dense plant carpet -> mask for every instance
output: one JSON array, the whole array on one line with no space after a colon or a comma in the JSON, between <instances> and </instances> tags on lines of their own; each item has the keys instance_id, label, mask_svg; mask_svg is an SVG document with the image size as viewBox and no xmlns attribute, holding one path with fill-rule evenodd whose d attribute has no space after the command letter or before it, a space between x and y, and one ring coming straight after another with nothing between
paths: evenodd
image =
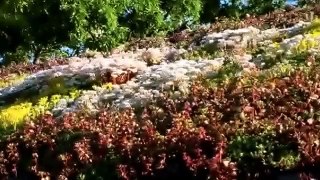
<instances>
[{"instance_id":1,"label":"dense plant carpet","mask_svg":"<svg viewBox=\"0 0 320 180\"><path fill-rule=\"evenodd\" d=\"M97 52L91 52L83 57L74 57L64 60L58 60L36 65L16 64L0 69L0 152L0 179L122 179L126 180L143 179L217 179L221 180L240 179L280 179L284 178L319 179L320 157L320 36L320 19L310 21L304 22L291 21L295 24L289 28L273 28L269 29L250 27L219 32L204 31L197 43L185 44L174 47L140 49L127 52L116 52L107 57L103 57ZM288 10L283 16L293 17L298 10ZM296 18L301 19L306 12L305 8ZM281 15L276 15L280 20L274 23L281 25ZM166 41L158 37L160 44ZM261 19L261 24L269 21ZM176 45L181 42L173 41Z\"/></svg>"},{"instance_id":2,"label":"dense plant carpet","mask_svg":"<svg viewBox=\"0 0 320 180\"><path fill-rule=\"evenodd\" d=\"M54 179L74 178L78 177L112 179L118 176L122 179L168 178L203 179L209 177L215 179L261 179L288 169L295 169L307 175L317 176L313 170L319 168L320 108L319 99L320 93L319 89L320 71L319 67L313 67L312 71L304 72L297 70L287 77L265 82L261 85L246 87L237 81L219 88L209 88L198 83L193 84L191 96L174 100L166 97L159 100L139 113L134 114L131 108L120 113L110 110L104 110L96 116L89 116L78 114L69 114L61 120L56 120L49 114L34 122L30 122L21 129L0 143L1 149L1 177L50 177Z\"/></svg>"}]
</instances>

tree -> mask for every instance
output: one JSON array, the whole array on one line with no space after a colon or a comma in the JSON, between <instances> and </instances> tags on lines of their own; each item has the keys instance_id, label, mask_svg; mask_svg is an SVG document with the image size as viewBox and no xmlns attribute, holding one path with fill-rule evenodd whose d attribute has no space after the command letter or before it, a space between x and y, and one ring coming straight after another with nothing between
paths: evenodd
<instances>
[{"instance_id":1,"label":"tree","mask_svg":"<svg viewBox=\"0 0 320 180\"><path fill-rule=\"evenodd\" d=\"M206 23L213 22L217 16L220 10L221 6L221 1L219 0L202 0L203 7L202 10L200 17L200 21L204 23Z\"/></svg>"},{"instance_id":2,"label":"tree","mask_svg":"<svg viewBox=\"0 0 320 180\"><path fill-rule=\"evenodd\" d=\"M54 49L60 48L61 44L70 40L70 33L75 27L74 23L70 20L71 12L61 8L61 1L57 0L53 1L49 0L14 0L16 1L8 0L4 0L1 8L5 10L1 17L0 33L1 32L0 38L5 42L3 46L0 47L0 52L14 53L19 47L28 53L29 50L33 55L33 63L36 63L40 55L43 50Z\"/></svg>"},{"instance_id":3,"label":"tree","mask_svg":"<svg viewBox=\"0 0 320 180\"><path fill-rule=\"evenodd\" d=\"M40 56L49 56L50 52L54 52L66 46L74 50L75 55L79 54L82 50L87 49L96 50L107 53L113 48L133 37L142 37L155 35L159 33L163 33L172 32L176 30L200 22L210 22L214 20L217 15L226 15L230 17L238 18L243 14L247 12L252 13L264 13L284 5L284 0L269 0L261 2L254 0L248 0L248 6L244 6L241 0L231 0L226 4L221 4L221 0L109 0L2 0L0 4L0 55L5 58L9 59L28 56L33 58L33 62L36 63Z\"/></svg>"},{"instance_id":4,"label":"tree","mask_svg":"<svg viewBox=\"0 0 320 180\"><path fill-rule=\"evenodd\" d=\"M194 24L199 22L200 18L200 13L202 10L202 0L178 0L180 1L174 0L160 0L161 6L160 6L164 13L164 18L166 22L166 23L169 27L169 30L174 30L180 27L185 24L189 25Z\"/></svg>"},{"instance_id":5,"label":"tree","mask_svg":"<svg viewBox=\"0 0 320 180\"><path fill-rule=\"evenodd\" d=\"M34 0L22 7L22 12L27 22L27 25L24 29L23 35L27 42L23 45L32 50L34 54L33 62L35 63L38 59L40 55L43 50L53 49L57 49L61 47L61 44L65 43L71 39L70 35L75 27L75 23L70 20L72 12L65 9L61 8L61 1L59 0L51 1L53 0Z\"/></svg>"},{"instance_id":6,"label":"tree","mask_svg":"<svg viewBox=\"0 0 320 180\"><path fill-rule=\"evenodd\" d=\"M4 54L6 52L15 52L19 45L21 45L24 41L22 33L22 30L25 24L25 22L22 17L22 13L16 13L12 10L14 10L13 4L15 3L9 3L9 1L2 1L0 4L0 43L0 54Z\"/></svg>"},{"instance_id":7,"label":"tree","mask_svg":"<svg viewBox=\"0 0 320 180\"><path fill-rule=\"evenodd\" d=\"M128 36L131 37L142 37L154 35L161 31L166 30L165 24L164 22L163 11L159 8L160 2L161 1L157 0L138 0L136 1L132 1L132 2L128 8L119 16L119 23L124 27L128 28Z\"/></svg>"},{"instance_id":8,"label":"tree","mask_svg":"<svg viewBox=\"0 0 320 180\"><path fill-rule=\"evenodd\" d=\"M266 0L262 1L256 0L248 0L248 4L246 8L248 12L248 13L255 14L264 14L275 10L276 9L282 8L285 6L286 0Z\"/></svg>"}]
</instances>

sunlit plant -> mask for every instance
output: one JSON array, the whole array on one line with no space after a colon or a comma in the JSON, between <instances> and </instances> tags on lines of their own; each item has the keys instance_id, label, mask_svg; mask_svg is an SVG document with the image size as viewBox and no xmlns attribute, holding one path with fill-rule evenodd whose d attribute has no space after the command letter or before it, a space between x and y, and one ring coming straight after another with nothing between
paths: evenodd
<instances>
[{"instance_id":1,"label":"sunlit plant","mask_svg":"<svg viewBox=\"0 0 320 180\"><path fill-rule=\"evenodd\" d=\"M112 90L113 88L113 84L111 83L105 83L107 84L103 84L102 87L103 88L108 90Z\"/></svg>"},{"instance_id":2,"label":"sunlit plant","mask_svg":"<svg viewBox=\"0 0 320 180\"><path fill-rule=\"evenodd\" d=\"M60 100L65 99L68 101L73 101L78 97L80 96L80 90L70 91L69 95L62 95L56 94L49 97L47 96L42 97L35 102L25 101L18 101L14 104L8 106L0 107L0 129L9 130L14 129L12 130L16 130L18 125L19 125L29 120L33 120L40 116L45 114L48 111L55 107L60 101Z\"/></svg>"},{"instance_id":3,"label":"sunlit plant","mask_svg":"<svg viewBox=\"0 0 320 180\"><path fill-rule=\"evenodd\" d=\"M16 75L12 77L4 78L0 80L0 89L3 88L15 85L23 81L23 79L28 75L24 75L25 74L21 75Z\"/></svg>"}]
</instances>

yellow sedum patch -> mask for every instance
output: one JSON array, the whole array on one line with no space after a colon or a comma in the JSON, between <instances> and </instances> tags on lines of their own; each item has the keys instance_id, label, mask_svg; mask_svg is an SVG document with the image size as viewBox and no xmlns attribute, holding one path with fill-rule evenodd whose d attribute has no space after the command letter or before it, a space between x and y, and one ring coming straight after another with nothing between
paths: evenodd
<instances>
[{"instance_id":1,"label":"yellow sedum patch","mask_svg":"<svg viewBox=\"0 0 320 180\"><path fill-rule=\"evenodd\" d=\"M301 53L317 47L320 45L319 40L318 38L318 40L309 36L308 36L303 39L302 39L298 45L294 47L293 51L296 53Z\"/></svg>"},{"instance_id":2,"label":"yellow sedum patch","mask_svg":"<svg viewBox=\"0 0 320 180\"><path fill-rule=\"evenodd\" d=\"M315 38L319 38L320 36L320 31L315 31L317 32L314 32L310 34L307 34L311 36L309 37Z\"/></svg>"},{"instance_id":3,"label":"yellow sedum patch","mask_svg":"<svg viewBox=\"0 0 320 180\"><path fill-rule=\"evenodd\" d=\"M32 103L25 102L25 103L16 104L6 108L0 110L0 119L2 127L6 129L7 128L11 126L13 126L15 130L17 125L18 124L26 118L29 114L32 108Z\"/></svg>"},{"instance_id":4,"label":"yellow sedum patch","mask_svg":"<svg viewBox=\"0 0 320 180\"><path fill-rule=\"evenodd\" d=\"M280 49L280 43L276 42L273 42L270 47L272 47L276 49Z\"/></svg>"},{"instance_id":5,"label":"yellow sedum patch","mask_svg":"<svg viewBox=\"0 0 320 180\"><path fill-rule=\"evenodd\" d=\"M46 113L46 111L50 110L56 106L59 102L62 99L66 99L73 100L80 96L81 91L79 90L76 90L69 92L69 95L61 95L57 94L53 95L49 98L48 96L41 97L36 103L29 102L27 101L23 102L19 102L19 101L12 105L3 107L0 107L0 129L9 130L12 128L16 131L17 126L28 120L32 120Z\"/></svg>"},{"instance_id":6,"label":"yellow sedum patch","mask_svg":"<svg viewBox=\"0 0 320 180\"><path fill-rule=\"evenodd\" d=\"M312 21L310 26L307 27L304 32L305 34L305 36L295 48L293 49L295 53L301 53L307 51L311 49L318 48L320 45L320 19L316 19Z\"/></svg>"},{"instance_id":7,"label":"yellow sedum patch","mask_svg":"<svg viewBox=\"0 0 320 180\"><path fill-rule=\"evenodd\" d=\"M27 75L14 75L10 77L9 78L0 80L0 88L4 88L6 87L13 86L23 81Z\"/></svg>"},{"instance_id":8,"label":"yellow sedum patch","mask_svg":"<svg viewBox=\"0 0 320 180\"><path fill-rule=\"evenodd\" d=\"M112 83L105 83L103 84L93 85L92 88L96 90L105 90L109 91L113 90L114 87Z\"/></svg>"},{"instance_id":9,"label":"yellow sedum patch","mask_svg":"<svg viewBox=\"0 0 320 180\"><path fill-rule=\"evenodd\" d=\"M320 19L316 18L318 19L314 19L311 23L311 25L305 28L304 32L307 34L315 34L320 33Z\"/></svg>"},{"instance_id":10,"label":"yellow sedum patch","mask_svg":"<svg viewBox=\"0 0 320 180\"><path fill-rule=\"evenodd\" d=\"M111 83L105 83L107 84L103 84L102 87L103 88L108 90L112 90L113 88L113 84Z\"/></svg>"}]
</instances>

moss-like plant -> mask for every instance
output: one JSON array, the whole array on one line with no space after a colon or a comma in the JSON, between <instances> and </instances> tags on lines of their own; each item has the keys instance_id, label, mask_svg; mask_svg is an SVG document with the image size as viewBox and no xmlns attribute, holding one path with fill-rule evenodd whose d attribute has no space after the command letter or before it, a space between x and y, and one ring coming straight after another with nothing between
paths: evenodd
<instances>
[{"instance_id":1,"label":"moss-like plant","mask_svg":"<svg viewBox=\"0 0 320 180\"><path fill-rule=\"evenodd\" d=\"M3 88L15 85L21 82L27 75L23 74L21 75L16 75L3 79L0 80L0 88Z\"/></svg>"},{"instance_id":2,"label":"moss-like plant","mask_svg":"<svg viewBox=\"0 0 320 180\"><path fill-rule=\"evenodd\" d=\"M297 148L296 151L293 150L291 145L287 142L279 142L279 135L277 135L273 132L262 132L261 134L255 135L251 135L247 134L235 136L230 142L228 149L228 153L230 157L233 161L237 161L240 166L244 169L251 169L255 166L263 165L266 166L280 167L284 169L292 168L298 164L300 157Z\"/></svg>"},{"instance_id":3,"label":"moss-like plant","mask_svg":"<svg viewBox=\"0 0 320 180\"><path fill-rule=\"evenodd\" d=\"M54 94L69 94L67 93L75 89L74 87L70 87L66 85L64 77L59 76L61 77L56 77L49 80L47 84L48 84L47 88L46 88L42 91L41 91L39 95L42 96L48 96Z\"/></svg>"},{"instance_id":4,"label":"moss-like plant","mask_svg":"<svg viewBox=\"0 0 320 180\"><path fill-rule=\"evenodd\" d=\"M319 34L312 34L311 37L306 37L301 40L298 44L298 45L294 47L293 52L296 53L302 53L311 49L319 46L320 43L315 38L320 36L320 32Z\"/></svg>"},{"instance_id":5,"label":"moss-like plant","mask_svg":"<svg viewBox=\"0 0 320 180\"><path fill-rule=\"evenodd\" d=\"M15 131L17 124L18 124L26 118L29 114L32 108L32 103L28 102L23 102L25 103L21 103L13 105L9 107L3 108L0 111L0 119L2 128L6 129L10 127L11 126Z\"/></svg>"},{"instance_id":6,"label":"moss-like plant","mask_svg":"<svg viewBox=\"0 0 320 180\"><path fill-rule=\"evenodd\" d=\"M107 84L103 84L102 87L103 88L108 90L112 90L113 88L113 87L112 83L105 83Z\"/></svg>"},{"instance_id":7,"label":"moss-like plant","mask_svg":"<svg viewBox=\"0 0 320 180\"><path fill-rule=\"evenodd\" d=\"M230 81L236 77L238 73L242 71L243 69L240 65L240 64L234 61L230 60L226 61L225 61L224 65L218 70L216 75L210 78L205 80L206 84L212 87L213 86L217 86L230 83Z\"/></svg>"},{"instance_id":8,"label":"moss-like plant","mask_svg":"<svg viewBox=\"0 0 320 180\"><path fill-rule=\"evenodd\" d=\"M44 114L49 110L50 110L56 106L60 101L60 100L65 99L68 101L72 101L76 98L80 96L81 91L77 90L75 90L70 92L69 91L69 95L64 95L54 94L56 95L42 97L35 102L27 101L17 101L15 104L6 106L4 107L0 107L0 130L1 128L3 134L12 130L16 130L17 126L21 124L26 121L35 119L40 116Z\"/></svg>"},{"instance_id":9,"label":"moss-like plant","mask_svg":"<svg viewBox=\"0 0 320 180\"><path fill-rule=\"evenodd\" d=\"M318 18L317 18L313 20L309 26L308 26L304 29L304 33L308 34L312 34L319 33L320 31L320 19Z\"/></svg>"},{"instance_id":10,"label":"moss-like plant","mask_svg":"<svg viewBox=\"0 0 320 180\"><path fill-rule=\"evenodd\" d=\"M103 90L111 91L113 88L113 84L111 83L100 83L93 85L92 88L97 91L102 91L100 90L104 91Z\"/></svg>"},{"instance_id":11,"label":"moss-like plant","mask_svg":"<svg viewBox=\"0 0 320 180\"><path fill-rule=\"evenodd\" d=\"M294 52L299 53L306 51L312 48L318 47L320 43L319 44L320 30L320 19L316 19L311 22L311 25L307 26L304 30L305 37L302 39L296 47L294 47Z\"/></svg>"}]
</instances>

